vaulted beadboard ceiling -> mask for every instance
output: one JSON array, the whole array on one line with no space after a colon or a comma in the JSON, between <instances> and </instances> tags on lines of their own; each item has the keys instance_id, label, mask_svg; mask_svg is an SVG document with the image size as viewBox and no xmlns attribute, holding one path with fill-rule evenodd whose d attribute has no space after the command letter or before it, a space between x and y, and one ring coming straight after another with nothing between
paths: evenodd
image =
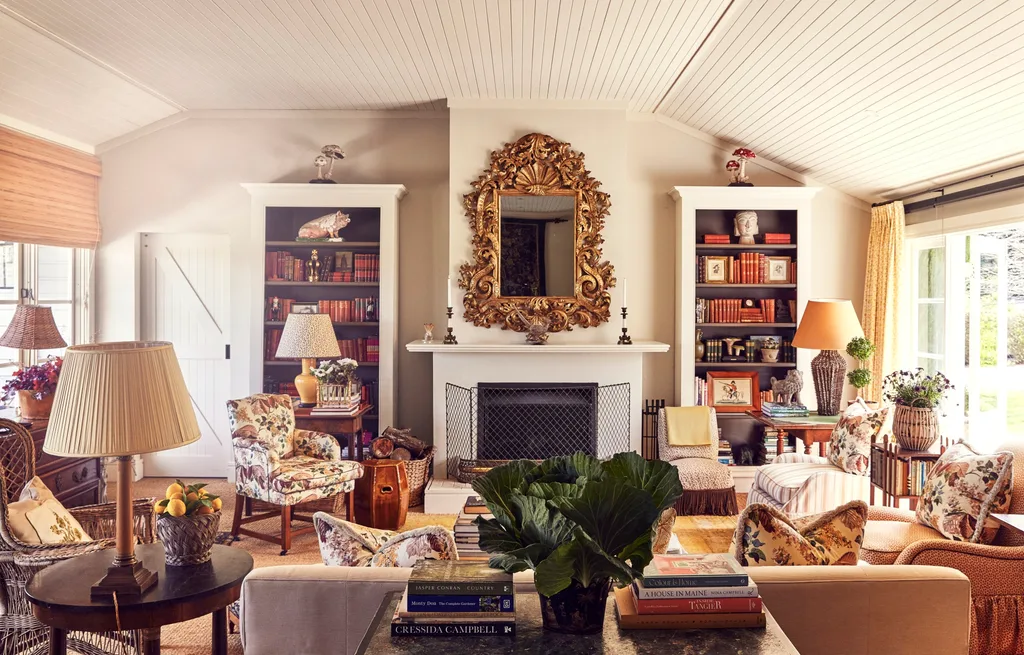
<instances>
[{"instance_id":1,"label":"vaulted beadboard ceiling","mask_svg":"<svg viewBox=\"0 0 1024 655\"><path fill-rule=\"evenodd\" d=\"M1024 160L1024 45L1024 2L1019 0L0 0L0 114L88 144L98 144L185 109L444 109L447 98L622 100L635 112L656 113L726 141L751 147L758 155L862 198L873 199L968 171Z\"/></svg>"}]
</instances>

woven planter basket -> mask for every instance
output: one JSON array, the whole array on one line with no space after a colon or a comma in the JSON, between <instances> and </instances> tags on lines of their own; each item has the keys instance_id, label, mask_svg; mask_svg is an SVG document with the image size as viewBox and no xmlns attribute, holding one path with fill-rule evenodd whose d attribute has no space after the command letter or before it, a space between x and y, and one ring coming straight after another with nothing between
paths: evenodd
<instances>
[{"instance_id":1,"label":"woven planter basket","mask_svg":"<svg viewBox=\"0 0 1024 655\"><path fill-rule=\"evenodd\" d=\"M210 560L210 552L217 534L221 513L217 511L211 514L181 517L175 517L164 514L159 516L156 521L157 538L164 544L166 564L170 566L185 566L202 564Z\"/></svg>"},{"instance_id":2,"label":"woven planter basket","mask_svg":"<svg viewBox=\"0 0 1024 655\"><path fill-rule=\"evenodd\" d=\"M939 417L937 411L933 408L919 408L902 405L896 405L893 422L893 433L898 444L903 448L909 450L921 451L928 450L938 439L940 435Z\"/></svg>"},{"instance_id":3,"label":"woven planter basket","mask_svg":"<svg viewBox=\"0 0 1024 655\"><path fill-rule=\"evenodd\" d=\"M426 484L431 477L432 465L434 454L434 447L430 446L425 450L421 459L415 460L409 460L405 461L410 491L410 507L416 507L424 504L424 497Z\"/></svg>"}]
</instances>

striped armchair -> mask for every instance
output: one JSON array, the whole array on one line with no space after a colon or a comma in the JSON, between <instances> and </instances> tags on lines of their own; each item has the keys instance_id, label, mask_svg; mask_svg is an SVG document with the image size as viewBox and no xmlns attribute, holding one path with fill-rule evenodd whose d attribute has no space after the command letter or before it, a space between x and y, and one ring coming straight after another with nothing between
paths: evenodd
<instances>
[{"instance_id":1,"label":"striped armchair","mask_svg":"<svg viewBox=\"0 0 1024 655\"><path fill-rule=\"evenodd\" d=\"M789 515L820 513L834 509L851 501L860 500L870 504L870 476L851 474L830 463L826 458L795 453L788 453L776 457L772 464L763 466L756 474L747 500L747 504L762 503L772 506Z\"/></svg>"}]
</instances>

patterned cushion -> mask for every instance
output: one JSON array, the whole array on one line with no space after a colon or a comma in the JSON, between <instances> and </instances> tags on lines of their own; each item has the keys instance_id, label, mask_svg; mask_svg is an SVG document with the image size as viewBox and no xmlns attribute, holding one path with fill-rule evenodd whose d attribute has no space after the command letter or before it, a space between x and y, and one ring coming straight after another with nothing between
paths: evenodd
<instances>
[{"instance_id":1,"label":"patterned cushion","mask_svg":"<svg viewBox=\"0 0 1024 655\"><path fill-rule=\"evenodd\" d=\"M323 460L313 457L300 455L281 460L270 481L272 490L280 494L291 494L314 489L337 486L344 482L362 477L364 467L358 462L347 460ZM324 494L330 496L340 492Z\"/></svg>"},{"instance_id":2,"label":"patterned cushion","mask_svg":"<svg viewBox=\"0 0 1024 655\"><path fill-rule=\"evenodd\" d=\"M264 444L268 450L279 458L284 458L290 455L293 449L292 438L295 422L291 398L287 395L279 394L256 394L246 398L228 401L227 404L233 438L240 437L252 438Z\"/></svg>"},{"instance_id":3,"label":"patterned cushion","mask_svg":"<svg viewBox=\"0 0 1024 655\"><path fill-rule=\"evenodd\" d=\"M914 522L879 520L871 520L866 525L860 559L874 565L889 565L893 564L906 547L918 541L929 539L944 539L943 535L934 529Z\"/></svg>"},{"instance_id":4,"label":"patterned cushion","mask_svg":"<svg viewBox=\"0 0 1024 655\"><path fill-rule=\"evenodd\" d=\"M860 399L849 406L831 433L828 455L828 459L830 463L846 472L865 476L869 474L870 451L872 442L879 436L888 431L891 415L890 407L884 406L876 410L869 409Z\"/></svg>"},{"instance_id":5,"label":"patterned cushion","mask_svg":"<svg viewBox=\"0 0 1024 655\"><path fill-rule=\"evenodd\" d=\"M730 469L716 460L703 458L685 458L675 460L670 463L677 469L680 482L684 490L706 490L729 489L735 486Z\"/></svg>"},{"instance_id":6,"label":"patterned cushion","mask_svg":"<svg viewBox=\"0 0 1024 655\"><path fill-rule=\"evenodd\" d=\"M816 473L822 471L833 471L837 469L825 460L819 462L811 463L807 462L772 464L760 468L755 475L753 486L764 492L780 505L784 505L794 498L807 479Z\"/></svg>"},{"instance_id":7,"label":"patterned cushion","mask_svg":"<svg viewBox=\"0 0 1024 655\"><path fill-rule=\"evenodd\" d=\"M454 560L458 559L456 546L453 533L442 526L426 526L398 534L390 539L373 555L370 566L375 567L392 567L409 568L421 559Z\"/></svg>"},{"instance_id":8,"label":"patterned cushion","mask_svg":"<svg viewBox=\"0 0 1024 655\"><path fill-rule=\"evenodd\" d=\"M323 563L328 566L364 567L369 565L373 556L387 541L396 536L396 532L366 527L339 519L323 512L318 512L313 515L313 521L318 540Z\"/></svg>"},{"instance_id":9,"label":"patterned cushion","mask_svg":"<svg viewBox=\"0 0 1024 655\"><path fill-rule=\"evenodd\" d=\"M992 454L978 454L963 442L952 445L937 461L928 476L917 510L917 520L953 540L987 544L993 541L999 529L998 523L989 514L1005 512L1010 505L1013 480L1012 470L1013 454L1005 451Z\"/></svg>"},{"instance_id":10,"label":"patterned cushion","mask_svg":"<svg viewBox=\"0 0 1024 655\"><path fill-rule=\"evenodd\" d=\"M771 506L758 504L748 506L741 514L733 538L732 551L742 566L810 565L856 565L863 537L867 514L867 504L862 501L853 501L834 510L795 522Z\"/></svg>"}]
</instances>

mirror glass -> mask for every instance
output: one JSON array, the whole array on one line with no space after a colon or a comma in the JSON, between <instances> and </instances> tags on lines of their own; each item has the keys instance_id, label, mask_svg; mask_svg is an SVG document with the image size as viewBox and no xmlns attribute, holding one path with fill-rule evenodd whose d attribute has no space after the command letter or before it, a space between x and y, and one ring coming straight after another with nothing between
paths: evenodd
<instances>
[{"instance_id":1,"label":"mirror glass","mask_svg":"<svg viewBox=\"0 0 1024 655\"><path fill-rule=\"evenodd\" d=\"M574 222L575 216L575 195L515 195L502 193L499 197L500 231L500 295L508 297L517 296L574 296L575 270Z\"/></svg>"}]
</instances>

